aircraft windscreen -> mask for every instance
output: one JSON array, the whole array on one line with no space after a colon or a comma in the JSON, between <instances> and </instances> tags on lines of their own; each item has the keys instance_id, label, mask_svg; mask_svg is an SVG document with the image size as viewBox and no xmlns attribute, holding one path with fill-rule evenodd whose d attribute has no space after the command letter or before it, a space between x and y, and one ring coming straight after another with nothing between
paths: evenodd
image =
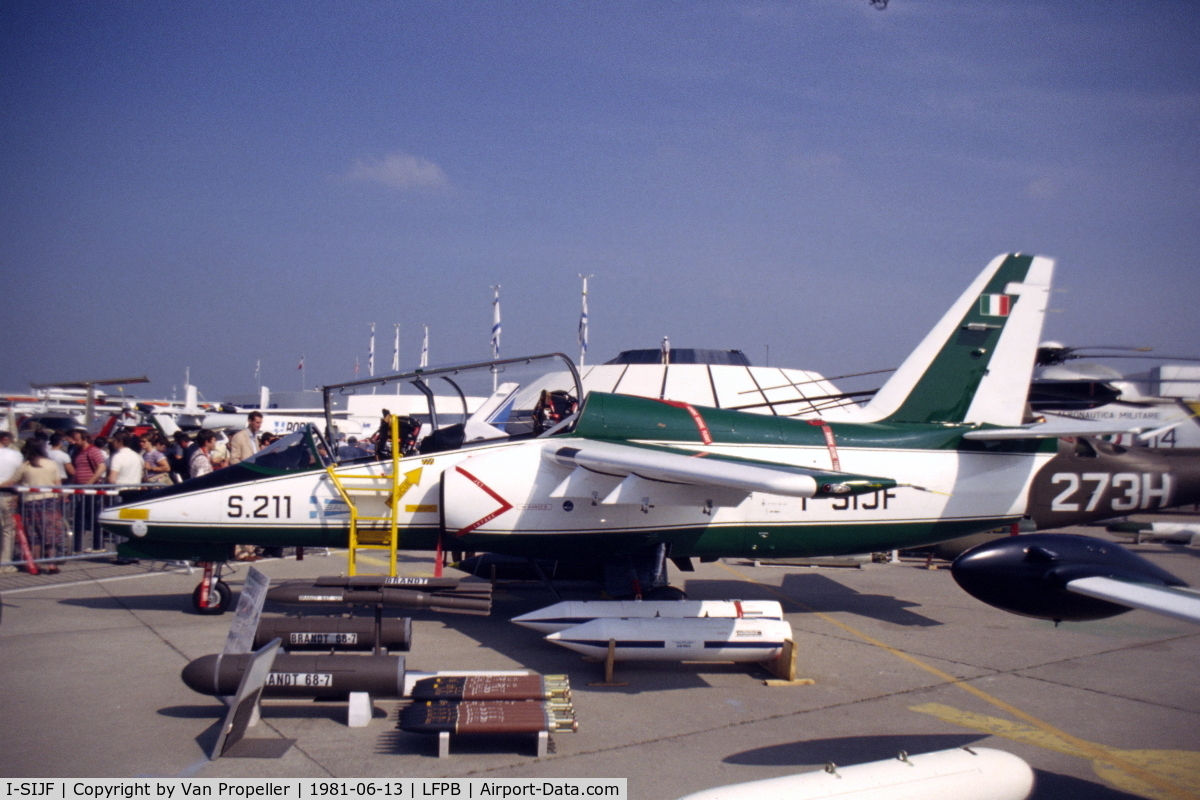
<instances>
[{"instance_id":1,"label":"aircraft windscreen","mask_svg":"<svg viewBox=\"0 0 1200 800\"><path fill-rule=\"evenodd\" d=\"M310 425L301 430L284 436L246 459L244 463L250 463L275 470L297 470L326 466L328 451L314 426Z\"/></svg>"}]
</instances>

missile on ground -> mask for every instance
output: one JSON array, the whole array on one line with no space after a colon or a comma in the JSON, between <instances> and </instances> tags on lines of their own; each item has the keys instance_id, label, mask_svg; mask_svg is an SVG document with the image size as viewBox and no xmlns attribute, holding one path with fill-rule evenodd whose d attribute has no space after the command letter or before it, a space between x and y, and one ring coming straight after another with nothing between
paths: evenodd
<instances>
[{"instance_id":1,"label":"missile on ground","mask_svg":"<svg viewBox=\"0 0 1200 800\"><path fill-rule=\"evenodd\" d=\"M288 617L263 617L256 632L253 646L255 651L277 637L281 639L285 651L308 650L372 651L376 644L376 620L365 617L340 618ZM412 639L411 618L384 618L379 621L379 646L391 651L409 651Z\"/></svg>"},{"instance_id":2,"label":"missile on ground","mask_svg":"<svg viewBox=\"0 0 1200 800\"><path fill-rule=\"evenodd\" d=\"M451 577L391 576L386 575L358 575L354 576L322 576L312 580L312 585L325 587L338 586L356 589L378 589L386 587L431 591L454 590L460 588L461 580ZM474 581L469 582L487 588L484 584Z\"/></svg>"},{"instance_id":3,"label":"missile on ground","mask_svg":"<svg viewBox=\"0 0 1200 800\"><path fill-rule=\"evenodd\" d=\"M1068 586L1072 581L1095 577L1162 586L1187 586L1184 582L1157 566L1114 543L1090 537L1067 534L1030 534L1000 539L971 549L957 558L951 568L954 579L968 593L985 603L1015 614L1056 621L1088 621L1114 616L1130 610L1127 606L1073 592Z\"/></svg>"},{"instance_id":4,"label":"missile on ground","mask_svg":"<svg viewBox=\"0 0 1200 800\"><path fill-rule=\"evenodd\" d=\"M400 730L416 733L489 734L519 734L547 732L575 732L579 727L570 708L537 701L494 701L417 701L401 710L398 726Z\"/></svg>"},{"instance_id":5,"label":"missile on ground","mask_svg":"<svg viewBox=\"0 0 1200 800\"><path fill-rule=\"evenodd\" d=\"M263 697L290 697L344 699L352 692L366 692L376 698L399 698L403 696L405 669L405 657L397 655L300 655L282 653L276 656L263 691ZM199 657L184 667L181 677L187 686L198 693L215 696L234 696L252 654L216 654Z\"/></svg>"},{"instance_id":6,"label":"missile on ground","mask_svg":"<svg viewBox=\"0 0 1200 800\"><path fill-rule=\"evenodd\" d=\"M1017 756L996 749L971 747L908 756L902 752L894 759L844 767L829 764L822 770L707 789L687 795L679 800L817 800L822 797L844 800L1026 800L1034 788L1034 773L1028 764Z\"/></svg>"},{"instance_id":7,"label":"missile on ground","mask_svg":"<svg viewBox=\"0 0 1200 800\"><path fill-rule=\"evenodd\" d=\"M487 615L491 607L490 587L464 590L438 590L431 592L389 587L359 589L342 586L319 586L303 581L285 583L269 590L267 597L269 601L286 605L321 606L348 604L357 605L381 605L387 607L407 609L428 609L445 612Z\"/></svg>"},{"instance_id":8,"label":"missile on ground","mask_svg":"<svg viewBox=\"0 0 1200 800\"><path fill-rule=\"evenodd\" d=\"M616 601L565 601L513 618L512 622L545 633L560 631L600 618L716 618L783 619L783 611L779 601L751 600L669 600L661 601L639 600Z\"/></svg>"},{"instance_id":9,"label":"missile on ground","mask_svg":"<svg viewBox=\"0 0 1200 800\"><path fill-rule=\"evenodd\" d=\"M614 659L623 660L718 661L752 662L767 661L779 656L786 640L793 638L790 623L782 620L734 618L661 618L602 618L547 635L546 640L591 657L602 658L607 656L610 639L614 642Z\"/></svg>"},{"instance_id":10,"label":"missile on ground","mask_svg":"<svg viewBox=\"0 0 1200 800\"><path fill-rule=\"evenodd\" d=\"M569 679L564 675L533 675L521 676L469 675L465 676L441 676L419 680L412 686L411 699L422 701L445 700L451 701L466 700L553 700L565 702L570 700Z\"/></svg>"},{"instance_id":11,"label":"missile on ground","mask_svg":"<svg viewBox=\"0 0 1200 800\"><path fill-rule=\"evenodd\" d=\"M1107 525L1106 531L1130 536L1139 544L1145 541L1152 541L1194 545L1200 543L1200 524L1194 523L1164 522L1123 522Z\"/></svg>"}]
</instances>

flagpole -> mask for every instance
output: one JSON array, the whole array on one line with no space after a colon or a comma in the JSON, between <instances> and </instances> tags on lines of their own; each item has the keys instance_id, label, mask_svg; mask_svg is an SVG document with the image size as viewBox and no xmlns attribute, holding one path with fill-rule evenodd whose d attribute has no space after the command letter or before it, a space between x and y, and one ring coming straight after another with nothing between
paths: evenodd
<instances>
[{"instance_id":1,"label":"flagpole","mask_svg":"<svg viewBox=\"0 0 1200 800\"><path fill-rule=\"evenodd\" d=\"M374 363L375 341L375 329L376 323L372 322L370 326L369 354L368 359L368 376L374 378ZM372 388L372 394L376 393L374 385Z\"/></svg>"},{"instance_id":2,"label":"flagpole","mask_svg":"<svg viewBox=\"0 0 1200 800\"><path fill-rule=\"evenodd\" d=\"M400 335L400 323L394 323L394 344L392 362L392 370L393 374L399 373L400 369L399 355ZM396 386L396 394L400 394L400 383L398 382Z\"/></svg>"},{"instance_id":3,"label":"flagpole","mask_svg":"<svg viewBox=\"0 0 1200 800\"><path fill-rule=\"evenodd\" d=\"M594 275L588 275L578 274L582 281L582 300L581 315L579 324L578 339L580 346L580 353L579 366L581 370L584 366L586 354L588 346L588 279Z\"/></svg>"},{"instance_id":4,"label":"flagpole","mask_svg":"<svg viewBox=\"0 0 1200 800\"><path fill-rule=\"evenodd\" d=\"M493 309L494 309L492 330L491 331L491 340L492 356L493 360L498 360L500 352L501 318L499 299L499 291L502 285L494 285L490 287L494 292ZM493 380L493 393L497 388L497 375L494 369L492 370Z\"/></svg>"},{"instance_id":5,"label":"flagpole","mask_svg":"<svg viewBox=\"0 0 1200 800\"><path fill-rule=\"evenodd\" d=\"M429 325L423 325L424 332L419 366L423 369L428 366L429 336Z\"/></svg>"},{"instance_id":6,"label":"flagpole","mask_svg":"<svg viewBox=\"0 0 1200 800\"><path fill-rule=\"evenodd\" d=\"M493 308L494 310L493 319L493 323L491 331L491 343L493 359L499 359L501 325L499 299L499 291L502 285L494 285L490 287L494 292Z\"/></svg>"}]
</instances>

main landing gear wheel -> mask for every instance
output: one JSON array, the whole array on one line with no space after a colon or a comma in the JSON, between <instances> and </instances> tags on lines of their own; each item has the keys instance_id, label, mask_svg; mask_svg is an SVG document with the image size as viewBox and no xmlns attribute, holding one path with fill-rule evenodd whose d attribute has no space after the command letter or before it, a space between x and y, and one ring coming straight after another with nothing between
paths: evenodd
<instances>
[{"instance_id":1,"label":"main landing gear wheel","mask_svg":"<svg viewBox=\"0 0 1200 800\"><path fill-rule=\"evenodd\" d=\"M203 582L196 587L192 594L192 604L197 613L203 615L221 615L228 609L232 599L232 592L227 584L219 580L214 580L210 583L207 607L201 607L201 599L203 587Z\"/></svg>"},{"instance_id":2,"label":"main landing gear wheel","mask_svg":"<svg viewBox=\"0 0 1200 800\"><path fill-rule=\"evenodd\" d=\"M665 601L679 601L688 599L685 591L673 586L667 585L653 588L644 594L644 599L648 600Z\"/></svg>"}]
</instances>

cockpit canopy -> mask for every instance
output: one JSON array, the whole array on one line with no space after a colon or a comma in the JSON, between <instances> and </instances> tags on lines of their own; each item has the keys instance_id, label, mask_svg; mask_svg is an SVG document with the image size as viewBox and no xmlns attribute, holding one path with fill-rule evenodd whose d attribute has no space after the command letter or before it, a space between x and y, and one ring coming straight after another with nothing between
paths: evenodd
<instances>
[{"instance_id":1,"label":"cockpit canopy","mask_svg":"<svg viewBox=\"0 0 1200 800\"><path fill-rule=\"evenodd\" d=\"M396 420L399 448L403 456L442 452L485 442L535 437L557 426L569 425L583 396L581 382L572 361L561 353L427 369L323 387L329 431L333 429L334 417L347 416L361 424L376 458L390 458L391 421ZM342 460L363 458L358 447L338 447L334 452Z\"/></svg>"},{"instance_id":2,"label":"cockpit canopy","mask_svg":"<svg viewBox=\"0 0 1200 800\"><path fill-rule=\"evenodd\" d=\"M272 471L291 471L326 467L330 462L329 450L315 425L309 424L299 430L283 436L240 463Z\"/></svg>"}]
</instances>

